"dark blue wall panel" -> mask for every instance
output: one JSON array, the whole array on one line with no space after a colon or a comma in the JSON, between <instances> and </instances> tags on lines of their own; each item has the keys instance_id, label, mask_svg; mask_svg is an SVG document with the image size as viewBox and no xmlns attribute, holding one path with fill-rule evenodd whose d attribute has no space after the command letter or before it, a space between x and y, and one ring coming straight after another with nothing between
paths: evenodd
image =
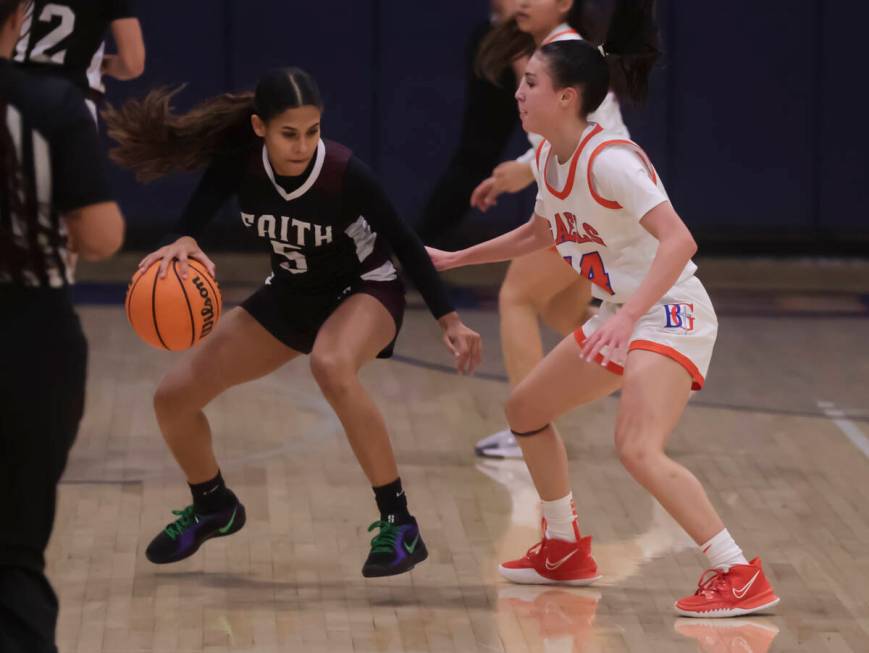
<instances>
[{"instance_id":1,"label":"dark blue wall panel","mask_svg":"<svg viewBox=\"0 0 869 653\"><path fill-rule=\"evenodd\" d=\"M268 2L269 11L251 10L251 2L231 2L230 17L230 38L232 55L230 59L230 81L233 88L253 88L260 74L273 67L296 66L309 71L318 81L326 107L322 124L323 136L344 143L365 159L370 159L373 145L375 82L373 69L376 32L371 2L347 2L343 0L318 0L318 2Z\"/></svg>"},{"instance_id":2,"label":"dark blue wall panel","mask_svg":"<svg viewBox=\"0 0 869 653\"><path fill-rule=\"evenodd\" d=\"M670 26L669 54L670 148L671 169L665 181L679 210L696 230L716 232L771 231L785 227L803 231L812 227L812 95L811 72L815 54L813 2L736 0L724 3L673 3Z\"/></svg>"},{"instance_id":3,"label":"dark blue wall panel","mask_svg":"<svg viewBox=\"0 0 869 653\"><path fill-rule=\"evenodd\" d=\"M827 0L819 4L821 50L817 104L820 127L817 133L818 214L820 231L834 235L852 233L869 234L869 132L866 115L866 29L869 24L869 4L849 2L845 0Z\"/></svg>"}]
</instances>

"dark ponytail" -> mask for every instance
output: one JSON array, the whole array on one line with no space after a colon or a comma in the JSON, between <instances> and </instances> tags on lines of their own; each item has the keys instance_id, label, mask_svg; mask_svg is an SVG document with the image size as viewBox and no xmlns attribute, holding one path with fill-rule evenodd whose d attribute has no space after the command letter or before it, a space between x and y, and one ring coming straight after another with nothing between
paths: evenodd
<instances>
[{"instance_id":1,"label":"dark ponytail","mask_svg":"<svg viewBox=\"0 0 869 653\"><path fill-rule=\"evenodd\" d=\"M545 61L555 88L578 87L582 89L582 113L584 117L596 110L604 100L612 82L620 96L640 103L646 98L648 91L648 77L660 53L657 28L654 18L654 0L618 0L603 47L605 57L598 48L585 41L559 41L540 47L539 52Z\"/></svg>"},{"instance_id":2,"label":"dark ponytail","mask_svg":"<svg viewBox=\"0 0 869 653\"><path fill-rule=\"evenodd\" d=\"M251 114L256 114L266 122L288 109L311 105L322 109L322 101L316 82L308 73L296 67L272 70L260 79L254 93L226 94L204 101L185 114L174 114L170 105L172 98L184 87L156 89L143 98L129 101L119 108L107 107L102 113L110 137L118 143L109 154L113 161L134 171L139 181L150 181L175 171L193 171L210 163L218 154L244 145L254 138L250 123Z\"/></svg>"},{"instance_id":3,"label":"dark ponytail","mask_svg":"<svg viewBox=\"0 0 869 653\"><path fill-rule=\"evenodd\" d=\"M648 82L649 76L661 52L660 38L657 23L655 19L655 0L619 0L613 14L608 32L603 46L612 75L612 83L619 95L639 103L644 101L648 94Z\"/></svg>"}]
</instances>

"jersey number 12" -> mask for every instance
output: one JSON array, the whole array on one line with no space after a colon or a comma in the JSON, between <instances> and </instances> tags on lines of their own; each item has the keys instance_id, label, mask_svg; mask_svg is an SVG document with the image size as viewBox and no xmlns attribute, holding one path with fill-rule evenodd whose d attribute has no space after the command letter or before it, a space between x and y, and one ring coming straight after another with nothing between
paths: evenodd
<instances>
[{"instance_id":1,"label":"jersey number 12","mask_svg":"<svg viewBox=\"0 0 869 653\"><path fill-rule=\"evenodd\" d=\"M34 46L28 58L27 54L32 30L32 15L28 17L22 29L22 36L16 47L15 61L23 62L28 59L33 62L60 65L64 65L67 52L65 48L49 54L49 50L54 48L73 33L75 25L75 14L70 7L53 3L45 5L38 17L39 22L52 23L58 17L61 22L52 30L40 39Z\"/></svg>"}]
</instances>

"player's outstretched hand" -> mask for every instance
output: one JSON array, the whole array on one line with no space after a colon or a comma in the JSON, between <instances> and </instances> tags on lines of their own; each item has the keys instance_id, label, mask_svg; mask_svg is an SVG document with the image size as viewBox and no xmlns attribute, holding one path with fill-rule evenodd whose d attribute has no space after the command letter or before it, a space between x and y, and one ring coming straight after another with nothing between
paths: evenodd
<instances>
[{"instance_id":1,"label":"player's outstretched hand","mask_svg":"<svg viewBox=\"0 0 869 653\"><path fill-rule=\"evenodd\" d=\"M430 257L435 269L439 271L443 271L458 267L455 252L450 252L426 246L425 248Z\"/></svg>"},{"instance_id":2,"label":"player's outstretched hand","mask_svg":"<svg viewBox=\"0 0 869 653\"><path fill-rule=\"evenodd\" d=\"M196 259L206 267L211 276L215 277L216 266L201 249L194 238L187 236L183 236L174 242L159 249L147 255L139 264L139 269L144 270L151 266L157 259L161 261L159 273L159 278L164 278L171 261L175 259L179 261L180 273L182 278L186 278L188 273L188 258Z\"/></svg>"},{"instance_id":3,"label":"player's outstretched hand","mask_svg":"<svg viewBox=\"0 0 869 653\"><path fill-rule=\"evenodd\" d=\"M443 338L444 342L455 358L456 369L461 374L471 374L478 366L482 357L482 344L480 335L465 325L455 311L442 317L438 321L444 331Z\"/></svg>"}]
</instances>

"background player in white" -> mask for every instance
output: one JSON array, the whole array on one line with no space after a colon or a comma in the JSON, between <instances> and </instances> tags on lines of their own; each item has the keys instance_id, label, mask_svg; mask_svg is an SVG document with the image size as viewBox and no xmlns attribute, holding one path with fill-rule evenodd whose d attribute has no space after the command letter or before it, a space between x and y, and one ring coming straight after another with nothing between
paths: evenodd
<instances>
[{"instance_id":1,"label":"background player in white","mask_svg":"<svg viewBox=\"0 0 869 653\"><path fill-rule=\"evenodd\" d=\"M24 26L15 49L14 60L32 72L64 76L78 86L86 96L88 106L95 119L105 91L102 76L107 75L119 80L129 80L139 77L145 70L145 48L140 23L133 11L132 0L35 0L29 6ZM105 39L109 30L118 52L105 55Z\"/></svg>"},{"instance_id":2,"label":"background player in white","mask_svg":"<svg viewBox=\"0 0 869 653\"><path fill-rule=\"evenodd\" d=\"M587 306L591 296L589 283L573 274L554 251L545 250L512 260L499 294L502 353L509 382L513 386L519 383L544 356L538 320L542 319L545 324L562 335L570 333L588 318ZM502 69L513 66L517 81L521 80L528 58L536 47L545 43L566 40L596 40L589 4L583 0L519 0L514 17L495 29L483 43L478 62L482 72L492 80L503 78ZM520 158L501 163L475 190L470 203L483 212L492 207L502 192L519 192L533 182L534 150L541 140L538 134L528 133L531 148ZM479 440L474 448L479 455L495 458L521 458L521 450L508 428ZM599 108L591 114L590 119L627 138L628 134L615 93L609 92Z\"/></svg>"},{"instance_id":3,"label":"background player in white","mask_svg":"<svg viewBox=\"0 0 869 653\"><path fill-rule=\"evenodd\" d=\"M614 437L618 456L629 473L657 499L708 556L710 569L702 575L697 592L676 602L678 612L686 616L720 617L747 614L771 607L780 602L764 576L759 558L748 562L722 522L697 478L663 451L693 389L702 387L717 332L716 316L691 260L697 246L672 206L650 162L634 143L609 134L586 119L606 95L610 75L604 55L587 43L574 41L546 44L531 58L516 96L524 128L545 136L536 158L541 184L534 215L527 224L497 238L456 253L429 250L438 269L505 260L557 244L559 253L592 282L595 295L605 299L600 312L573 335L566 338L513 390L506 407L507 420L518 439L542 503L546 527L541 541L522 558L500 565L501 574L513 582L587 585L599 577L590 549L591 537L581 537L570 490L565 447L550 423L565 411L622 389ZM647 21L650 2L622 1L604 47L630 70L632 53L642 51L642 30ZM629 75L631 91L642 96L647 75Z\"/></svg>"}]
</instances>

